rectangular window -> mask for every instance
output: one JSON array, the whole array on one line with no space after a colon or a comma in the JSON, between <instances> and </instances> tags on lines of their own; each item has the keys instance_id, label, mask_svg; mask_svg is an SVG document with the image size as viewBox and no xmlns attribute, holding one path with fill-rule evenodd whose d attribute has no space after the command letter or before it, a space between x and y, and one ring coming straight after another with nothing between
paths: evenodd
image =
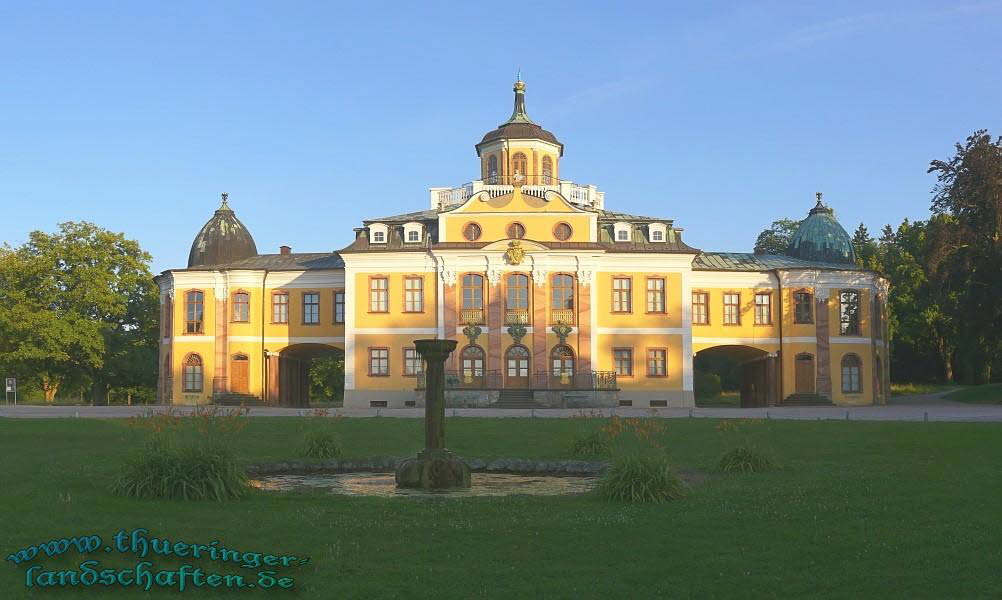
<instances>
[{"instance_id":1,"label":"rectangular window","mask_svg":"<svg viewBox=\"0 0 1002 600\"><path fill-rule=\"evenodd\" d=\"M794 304L795 308L794 317L794 322L800 324L808 324L813 323L812 296L810 292L796 292L794 295Z\"/></svg>"},{"instance_id":2,"label":"rectangular window","mask_svg":"<svg viewBox=\"0 0 1002 600\"><path fill-rule=\"evenodd\" d=\"M633 350L630 348L614 348L613 351L614 365L615 373L620 376L633 376Z\"/></svg>"},{"instance_id":3,"label":"rectangular window","mask_svg":"<svg viewBox=\"0 0 1002 600\"><path fill-rule=\"evenodd\" d=\"M840 331L842 335L860 335L860 307L859 292L855 290L844 290L839 293L840 317Z\"/></svg>"},{"instance_id":4,"label":"rectangular window","mask_svg":"<svg viewBox=\"0 0 1002 600\"><path fill-rule=\"evenodd\" d=\"M276 293L272 295L272 323L288 323L288 305L289 297L287 293Z\"/></svg>"},{"instance_id":5,"label":"rectangular window","mask_svg":"<svg viewBox=\"0 0 1002 600\"><path fill-rule=\"evenodd\" d=\"M652 313L665 313L665 278L647 278L647 312Z\"/></svg>"},{"instance_id":6,"label":"rectangular window","mask_svg":"<svg viewBox=\"0 0 1002 600\"><path fill-rule=\"evenodd\" d=\"M238 292L233 295L232 308L232 321L237 322L248 322L250 313L249 302L249 294L245 292Z\"/></svg>"},{"instance_id":7,"label":"rectangular window","mask_svg":"<svg viewBox=\"0 0 1002 600\"><path fill-rule=\"evenodd\" d=\"M662 348L647 349L647 373L648 377L663 377L667 376L667 349Z\"/></svg>"},{"instance_id":8,"label":"rectangular window","mask_svg":"<svg viewBox=\"0 0 1002 600\"><path fill-rule=\"evenodd\" d=\"M632 281L628 278L613 278L613 304L612 311L619 313L627 313L632 312L632 298L631 287Z\"/></svg>"},{"instance_id":9,"label":"rectangular window","mask_svg":"<svg viewBox=\"0 0 1002 600\"><path fill-rule=\"evenodd\" d=\"M320 321L320 297L319 293L313 292L308 292L303 294L303 324L318 324Z\"/></svg>"},{"instance_id":10,"label":"rectangular window","mask_svg":"<svg viewBox=\"0 0 1002 600\"><path fill-rule=\"evenodd\" d=\"M201 334L203 331L204 307L204 296L202 291L190 291L186 293L185 330L185 334Z\"/></svg>"},{"instance_id":11,"label":"rectangular window","mask_svg":"<svg viewBox=\"0 0 1002 600\"><path fill-rule=\"evenodd\" d=\"M771 316L771 293L755 293L755 324L760 325L767 325L772 323Z\"/></svg>"},{"instance_id":12,"label":"rectangular window","mask_svg":"<svg viewBox=\"0 0 1002 600\"><path fill-rule=\"evenodd\" d=\"M700 325L706 325L709 323L708 318L708 293L704 292L693 292L692 299L692 314L693 324Z\"/></svg>"},{"instance_id":13,"label":"rectangular window","mask_svg":"<svg viewBox=\"0 0 1002 600\"><path fill-rule=\"evenodd\" d=\"M419 277L407 277L405 280L405 312L423 312L423 279Z\"/></svg>"},{"instance_id":14,"label":"rectangular window","mask_svg":"<svg viewBox=\"0 0 1002 600\"><path fill-rule=\"evenodd\" d=\"M724 325L740 325L740 294L736 293L723 293L724 313Z\"/></svg>"},{"instance_id":15,"label":"rectangular window","mask_svg":"<svg viewBox=\"0 0 1002 600\"><path fill-rule=\"evenodd\" d=\"M424 363L416 349L412 348L404 348L404 376L418 376L424 372Z\"/></svg>"},{"instance_id":16,"label":"rectangular window","mask_svg":"<svg viewBox=\"0 0 1002 600\"><path fill-rule=\"evenodd\" d=\"M166 339L172 337L173 309L173 303L170 297L168 297L165 302L162 322L163 326L163 334Z\"/></svg>"},{"instance_id":17,"label":"rectangular window","mask_svg":"<svg viewBox=\"0 0 1002 600\"><path fill-rule=\"evenodd\" d=\"M369 375L374 377L379 376L389 376L389 348L369 348Z\"/></svg>"},{"instance_id":18,"label":"rectangular window","mask_svg":"<svg viewBox=\"0 0 1002 600\"><path fill-rule=\"evenodd\" d=\"M334 290L334 323L345 323L345 292L342 290Z\"/></svg>"},{"instance_id":19,"label":"rectangular window","mask_svg":"<svg viewBox=\"0 0 1002 600\"><path fill-rule=\"evenodd\" d=\"M369 312L388 312L388 279L384 278L374 278L370 278L370 303Z\"/></svg>"},{"instance_id":20,"label":"rectangular window","mask_svg":"<svg viewBox=\"0 0 1002 600\"><path fill-rule=\"evenodd\" d=\"M843 360L842 371L842 393L861 393L860 369L857 364L847 364Z\"/></svg>"}]
</instances>

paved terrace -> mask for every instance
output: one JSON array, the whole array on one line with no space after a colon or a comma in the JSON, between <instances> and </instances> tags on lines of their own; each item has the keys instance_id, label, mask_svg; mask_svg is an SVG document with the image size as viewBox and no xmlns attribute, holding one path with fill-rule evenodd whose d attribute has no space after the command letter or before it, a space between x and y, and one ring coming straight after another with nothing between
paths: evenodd
<instances>
[{"instance_id":1,"label":"paved terrace","mask_svg":"<svg viewBox=\"0 0 1002 600\"><path fill-rule=\"evenodd\" d=\"M447 409L446 416L488 418L566 418L580 416L610 416L614 414L624 417L656 416L666 418L759 419L881 421L964 421L1002 422L1002 405L981 405L952 402L941 399L939 394L893 398L890 405L854 407L692 408L660 408L652 409L623 407L607 409ZM0 405L0 418L126 418L152 410L165 411L167 406L74 406ZM352 417L423 418L424 408L390 409L328 409L329 413ZM312 409L268 407L251 407L248 412L251 417L302 417L311 415ZM192 407L174 407L180 413L191 413Z\"/></svg>"}]
</instances>

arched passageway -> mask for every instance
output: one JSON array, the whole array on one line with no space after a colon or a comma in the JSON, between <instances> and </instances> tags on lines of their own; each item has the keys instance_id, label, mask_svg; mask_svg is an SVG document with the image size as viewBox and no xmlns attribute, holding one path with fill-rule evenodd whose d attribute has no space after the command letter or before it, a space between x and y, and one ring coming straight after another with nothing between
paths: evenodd
<instances>
[{"instance_id":1,"label":"arched passageway","mask_svg":"<svg viewBox=\"0 0 1002 600\"><path fill-rule=\"evenodd\" d=\"M296 407L309 407L311 400L311 396L330 395L335 399L343 398L344 384L344 353L342 349L327 345L306 343L292 345L269 355L266 404ZM311 387L311 368L314 374L312 379L320 380L320 385L315 382ZM321 400L324 398L314 397L313 400Z\"/></svg>"},{"instance_id":2,"label":"arched passageway","mask_svg":"<svg viewBox=\"0 0 1002 600\"><path fill-rule=\"evenodd\" d=\"M694 368L708 374L717 375L724 390L735 389L740 392L740 407L767 406L777 404L779 400L779 376L778 363L775 354L761 349L743 345L720 345L701 350L694 356ZM701 391L697 388L697 396Z\"/></svg>"}]
</instances>

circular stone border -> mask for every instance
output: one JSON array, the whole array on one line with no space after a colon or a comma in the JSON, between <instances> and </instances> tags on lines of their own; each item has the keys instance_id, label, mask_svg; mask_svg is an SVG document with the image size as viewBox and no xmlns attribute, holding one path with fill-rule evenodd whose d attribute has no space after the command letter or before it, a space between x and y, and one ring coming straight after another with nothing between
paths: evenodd
<instances>
[{"instance_id":1,"label":"circular stone border","mask_svg":"<svg viewBox=\"0 0 1002 600\"><path fill-rule=\"evenodd\" d=\"M606 462L542 459L501 458L483 459L479 458L462 458L472 472L507 473L525 475L549 475L598 476L609 466ZM246 475L253 476L277 474L304 473L393 472L407 457L372 457L356 459L334 459L323 461L305 461L299 460L275 462L250 463L245 466Z\"/></svg>"}]
</instances>

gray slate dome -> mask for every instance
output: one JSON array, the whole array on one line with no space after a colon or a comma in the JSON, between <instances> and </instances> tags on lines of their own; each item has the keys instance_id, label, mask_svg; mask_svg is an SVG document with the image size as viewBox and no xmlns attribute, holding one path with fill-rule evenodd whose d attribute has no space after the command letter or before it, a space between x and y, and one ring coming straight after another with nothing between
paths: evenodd
<instances>
[{"instance_id":1,"label":"gray slate dome","mask_svg":"<svg viewBox=\"0 0 1002 600\"><path fill-rule=\"evenodd\" d=\"M803 220L792 238L786 253L791 256L805 260L834 263L855 264L856 258L850 236L834 217L834 211L822 204L819 193L817 205L809 212L808 217Z\"/></svg>"},{"instance_id":2,"label":"gray slate dome","mask_svg":"<svg viewBox=\"0 0 1002 600\"><path fill-rule=\"evenodd\" d=\"M562 156L563 146L557 139L554 134L544 129L530 119L526 113L524 96L525 84L520 80L514 83L515 100L512 116L504 123L486 134L476 146L479 155L479 147L489 142L501 139L538 139L558 145Z\"/></svg>"},{"instance_id":3,"label":"gray slate dome","mask_svg":"<svg viewBox=\"0 0 1002 600\"><path fill-rule=\"evenodd\" d=\"M223 193L221 206L215 212L213 216L201 229L192 244L189 256L188 267L219 265L255 256L258 254L254 240L249 232L228 205L227 200L228 195Z\"/></svg>"}]
</instances>

